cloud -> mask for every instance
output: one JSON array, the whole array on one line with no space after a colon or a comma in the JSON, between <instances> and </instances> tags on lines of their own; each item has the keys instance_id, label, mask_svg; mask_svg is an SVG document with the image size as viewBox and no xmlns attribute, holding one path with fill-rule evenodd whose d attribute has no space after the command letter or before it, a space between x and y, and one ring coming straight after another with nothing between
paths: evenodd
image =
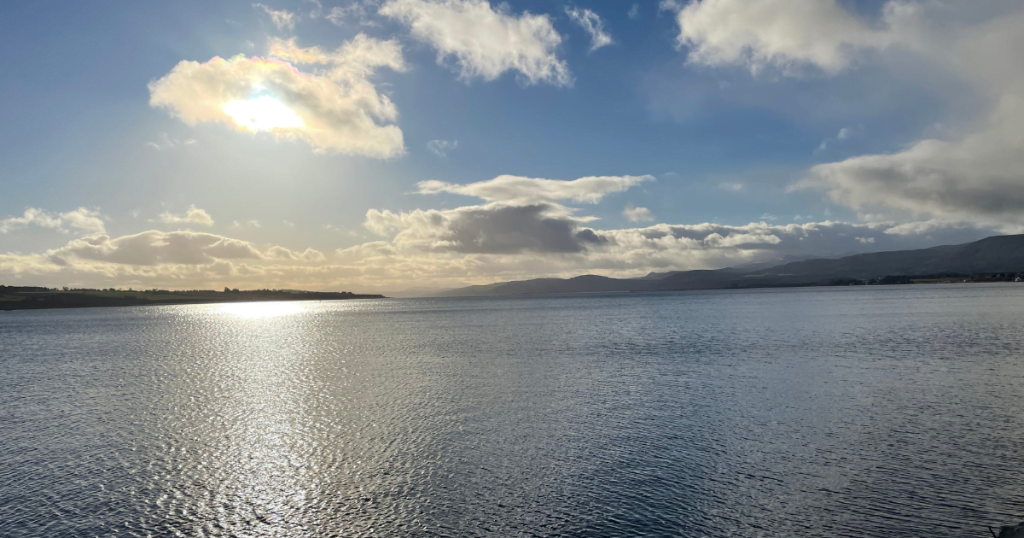
<instances>
[{"instance_id":1,"label":"cloud","mask_svg":"<svg viewBox=\"0 0 1024 538\"><path fill-rule=\"evenodd\" d=\"M150 141L146 142L146 146L159 151L166 151L176 149L180 147L193 145L198 142L194 139L189 138L183 141L171 138L167 133L164 132L159 135L155 141Z\"/></svg>"},{"instance_id":2,"label":"cloud","mask_svg":"<svg viewBox=\"0 0 1024 538\"><path fill-rule=\"evenodd\" d=\"M566 7L565 10L570 19L584 29L591 37L591 52L605 46L613 43L612 38L605 32L603 22L598 15L589 9L573 8Z\"/></svg>"},{"instance_id":3,"label":"cloud","mask_svg":"<svg viewBox=\"0 0 1024 538\"><path fill-rule=\"evenodd\" d=\"M646 222L653 221L654 217L650 210L644 207L635 207L632 203L628 203L623 210L623 215L629 222Z\"/></svg>"},{"instance_id":4,"label":"cloud","mask_svg":"<svg viewBox=\"0 0 1024 538\"><path fill-rule=\"evenodd\" d=\"M443 158L447 156L448 151L452 150L457 148L458 144L457 140L448 141L444 140L432 140L427 143L427 148L436 155Z\"/></svg>"},{"instance_id":5,"label":"cloud","mask_svg":"<svg viewBox=\"0 0 1024 538\"><path fill-rule=\"evenodd\" d=\"M742 191L745 187L744 183L738 182L719 182L719 188L729 191L734 192L738 192Z\"/></svg>"},{"instance_id":6,"label":"cloud","mask_svg":"<svg viewBox=\"0 0 1024 538\"><path fill-rule=\"evenodd\" d=\"M628 19L634 20L638 18L639 14L640 8L638 3L634 3L630 8L627 13Z\"/></svg>"},{"instance_id":7,"label":"cloud","mask_svg":"<svg viewBox=\"0 0 1024 538\"><path fill-rule=\"evenodd\" d=\"M453 210L417 210L407 213L371 210L366 213L365 227L378 235L391 237L398 248L438 252L481 253L504 254L521 252L574 253L584 251L590 244L599 244L604 241L591 230L580 227L582 220L571 217L558 205L541 203L532 205L512 206L498 204L464 207Z\"/></svg>"},{"instance_id":8,"label":"cloud","mask_svg":"<svg viewBox=\"0 0 1024 538\"><path fill-rule=\"evenodd\" d=\"M623 192L644 181L653 181L654 177L649 175L635 176L613 176L585 177L570 181L535 178L507 175L502 175L490 180L460 185L435 180L423 181L417 184L419 194L437 194L443 192L477 197L487 201L521 205L557 202L567 200L585 203L597 203L608 193Z\"/></svg>"},{"instance_id":9,"label":"cloud","mask_svg":"<svg viewBox=\"0 0 1024 538\"><path fill-rule=\"evenodd\" d=\"M130 265L149 266L165 264L183 264L190 265L211 263L216 259L259 259L263 256L251 243L211 234L185 231L163 232L153 230L113 239L103 234L88 236L72 241L62 248L47 253L58 259L69 256L96 261Z\"/></svg>"},{"instance_id":10,"label":"cloud","mask_svg":"<svg viewBox=\"0 0 1024 538\"><path fill-rule=\"evenodd\" d=\"M617 176L587 177L569 181L503 175L490 180L461 185L434 180L417 183L419 194L453 193L480 198L489 203L447 210L419 210L397 213L372 209L367 212L363 227L380 236L391 237L396 248L424 252L451 252L481 254L506 254L526 252L564 253L581 253L594 246L606 243L606 239L583 225L595 218L574 216L575 209L564 206L558 202L598 203L606 194L624 191L644 181L653 180L653 176Z\"/></svg>"},{"instance_id":11,"label":"cloud","mask_svg":"<svg viewBox=\"0 0 1024 538\"><path fill-rule=\"evenodd\" d=\"M326 259L323 253L312 248L308 248L304 251L300 252L293 251L283 247L278 246L274 246L267 249L265 257L269 259L314 262L321 262Z\"/></svg>"},{"instance_id":12,"label":"cloud","mask_svg":"<svg viewBox=\"0 0 1024 538\"><path fill-rule=\"evenodd\" d=\"M662 2L663 9L677 10L676 18L679 28L678 45L689 49L688 58L690 62L711 66L734 64L746 65L754 73L770 66L791 74L806 66L813 66L828 74L838 73L850 65L861 49L882 49L908 38L910 34L905 22L914 15L915 4L892 2L886 4L881 20L874 24L847 10L836 0L697 0L683 7L671 2Z\"/></svg>"},{"instance_id":13,"label":"cloud","mask_svg":"<svg viewBox=\"0 0 1024 538\"><path fill-rule=\"evenodd\" d=\"M567 63L557 58L556 51L562 40L547 15L512 14L504 3L495 10L487 0L388 0L379 9L379 14L399 21L409 27L413 37L429 44L438 51L438 63L442 64L449 58L454 58L461 79L468 80L478 77L488 81L494 80L507 71L516 71L524 84L531 85L545 83L565 87L573 86Z\"/></svg>"},{"instance_id":14,"label":"cloud","mask_svg":"<svg viewBox=\"0 0 1024 538\"><path fill-rule=\"evenodd\" d=\"M378 2L371 0L356 0L345 6L338 6L332 7L325 17L333 24L339 26L343 26L350 20L355 20L360 26L379 26L369 19L369 8L374 7Z\"/></svg>"},{"instance_id":15,"label":"cloud","mask_svg":"<svg viewBox=\"0 0 1024 538\"><path fill-rule=\"evenodd\" d=\"M98 211L80 207L72 211L61 213L51 213L41 209L31 207L26 209L20 217L11 217L4 219L0 219L0 234L6 234L12 231L33 227L56 230L67 233L72 230L90 233L101 233L105 231L104 218Z\"/></svg>"},{"instance_id":16,"label":"cloud","mask_svg":"<svg viewBox=\"0 0 1024 538\"><path fill-rule=\"evenodd\" d=\"M888 1L875 21L862 17L835 0L702 0L676 7L680 45L688 47L690 62L713 66L742 65L754 72L772 66L785 75L800 75L803 68L812 67L832 76L861 61L876 60L883 66L900 66L910 59L959 79L958 95L965 86L973 91L971 106L980 113L950 129L941 137L925 137L891 152L860 155L811 167L789 190L816 190L824 192L830 201L855 209L898 219L937 218L980 222L1024 223L1024 59L1015 52L1024 49L1024 6L1017 2L991 2L976 6L941 0L926 2ZM845 128L819 145L818 153L858 134L858 129ZM962 113L963 101L949 109Z\"/></svg>"},{"instance_id":17,"label":"cloud","mask_svg":"<svg viewBox=\"0 0 1024 538\"><path fill-rule=\"evenodd\" d=\"M184 214L175 214L168 212L162 213L158 218L160 222L167 224L196 224L206 226L212 226L214 222L211 216L204 210L196 207L191 204Z\"/></svg>"},{"instance_id":18,"label":"cloud","mask_svg":"<svg viewBox=\"0 0 1024 538\"><path fill-rule=\"evenodd\" d=\"M851 138L857 133L853 128L842 127L834 138L824 138L815 151L815 153L824 151L834 142L841 142Z\"/></svg>"},{"instance_id":19,"label":"cloud","mask_svg":"<svg viewBox=\"0 0 1024 538\"><path fill-rule=\"evenodd\" d=\"M812 167L791 189L823 190L831 201L862 211L927 215L935 218L989 222L1024 223L1024 60L1015 52L1024 48L1024 7L1016 7L979 23L937 27L931 30L926 59L946 67L972 87L982 104L983 113L967 126L957 129L948 137L923 139L895 152L863 155Z\"/></svg>"},{"instance_id":20,"label":"cloud","mask_svg":"<svg viewBox=\"0 0 1024 538\"><path fill-rule=\"evenodd\" d=\"M540 277L565 277L591 273L630 278L655 271L717 268L792 254L801 255L829 255L923 247L968 242L997 232L1024 232L1024 227L981 226L975 223L941 220L906 222L767 224L762 222L736 226L707 223L684 225L657 224L646 227L604 230L589 228L585 217L575 217L553 203L514 206L492 203L449 210L420 210L398 213L375 210L368 211L365 226L384 239L326 252L313 249L297 250L200 232L151 230L115 238L98 233L69 241L64 247L37 253L0 253L0 279L43 285L108 286L181 289L256 288L292 288L366 291L408 288L408 282L443 287Z\"/></svg>"},{"instance_id":21,"label":"cloud","mask_svg":"<svg viewBox=\"0 0 1024 538\"><path fill-rule=\"evenodd\" d=\"M402 133L398 126L387 123L397 121L398 110L386 95L380 94L370 79L381 66L403 72L405 66L400 45L394 40L382 41L360 34L333 52L325 52L316 47L302 48L296 46L294 38L288 40L272 39L270 43L271 55L278 59L248 58L241 54L228 60L216 57L205 63L182 61L163 77L149 84L151 106L166 109L175 117L189 125L205 122L218 122L243 132L267 132L279 138L304 140L318 153L343 153L379 158L392 158L405 152ZM328 68L309 72L300 72L291 64L320 64Z\"/></svg>"},{"instance_id":22,"label":"cloud","mask_svg":"<svg viewBox=\"0 0 1024 538\"><path fill-rule=\"evenodd\" d=\"M253 7L257 7L263 9L270 17L274 25L280 30L286 29L290 30L294 29L297 16L293 13L286 10L275 10L259 3L253 5Z\"/></svg>"},{"instance_id":23,"label":"cloud","mask_svg":"<svg viewBox=\"0 0 1024 538\"><path fill-rule=\"evenodd\" d=\"M48 259L70 264L69 260L84 260L114 264L147 267L165 265L205 265L223 261L248 260L252 261L284 259L317 262L325 259L322 253L313 249L297 252L275 245L264 249L250 242L209 233L185 231L166 232L151 230L135 234L112 238L104 234L94 234L70 241L66 246L45 252Z\"/></svg>"}]
</instances>

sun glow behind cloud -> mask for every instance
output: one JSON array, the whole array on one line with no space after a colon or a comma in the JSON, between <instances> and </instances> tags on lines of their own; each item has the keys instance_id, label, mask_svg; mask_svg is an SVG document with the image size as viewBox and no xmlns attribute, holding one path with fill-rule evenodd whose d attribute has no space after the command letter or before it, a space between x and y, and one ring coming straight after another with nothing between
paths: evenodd
<instances>
[{"instance_id":1,"label":"sun glow behind cloud","mask_svg":"<svg viewBox=\"0 0 1024 538\"><path fill-rule=\"evenodd\" d=\"M316 47L302 48L295 45L294 40L271 42L271 53L288 60L237 55L227 60L217 57L203 63L185 60L180 62L167 74L149 84L151 106L168 110L172 116L191 126L205 122L223 123L236 130L268 132L281 139L303 140L317 153L343 153L384 159L400 156L405 150L401 128L396 125L398 110L389 97L378 89L374 74L383 67L404 72L405 67L400 44L395 40L383 41L359 34L332 52L326 53ZM289 62L304 64L329 64L323 67L302 72Z\"/></svg>"},{"instance_id":2,"label":"sun glow behind cloud","mask_svg":"<svg viewBox=\"0 0 1024 538\"><path fill-rule=\"evenodd\" d=\"M269 96L263 96L254 99L246 100L234 100L225 104L223 108L224 112L231 116L238 126L253 131L270 131L276 129L300 128L304 126L303 120L292 110L279 101Z\"/></svg>"}]
</instances>

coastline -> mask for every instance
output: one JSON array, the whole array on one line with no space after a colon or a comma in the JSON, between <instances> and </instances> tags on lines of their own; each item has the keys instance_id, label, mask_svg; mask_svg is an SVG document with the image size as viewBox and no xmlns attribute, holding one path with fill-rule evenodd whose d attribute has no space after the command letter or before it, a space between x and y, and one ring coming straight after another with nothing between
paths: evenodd
<instances>
[{"instance_id":1,"label":"coastline","mask_svg":"<svg viewBox=\"0 0 1024 538\"><path fill-rule=\"evenodd\" d=\"M247 291L227 290L220 292L213 290L172 291L164 290L125 291L121 290L60 290L43 288L0 286L0 311L38 310L44 309L138 306L227 303L276 301L280 302L367 299L386 299L385 295L371 294L357 294L349 292L316 292L285 290L251 290Z\"/></svg>"}]
</instances>

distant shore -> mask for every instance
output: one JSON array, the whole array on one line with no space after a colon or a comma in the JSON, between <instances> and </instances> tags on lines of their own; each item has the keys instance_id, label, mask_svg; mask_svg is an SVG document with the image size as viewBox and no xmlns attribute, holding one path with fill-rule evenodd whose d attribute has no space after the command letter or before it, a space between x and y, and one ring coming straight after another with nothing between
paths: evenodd
<instances>
[{"instance_id":1,"label":"distant shore","mask_svg":"<svg viewBox=\"0 0 1024 538\"><path fill-rule=\"evenodd\" d=\"M349 292L316 292L293 290L249 290L243 291L226 289L222 291L210 290L192 290L182 291L156 290L80 289L6 286L0 285L0 311L101 307L226 303L268 301L302 301L368 299L386 299L384 295L370 294L357 294Z\"/></svg>"}]
</instances>

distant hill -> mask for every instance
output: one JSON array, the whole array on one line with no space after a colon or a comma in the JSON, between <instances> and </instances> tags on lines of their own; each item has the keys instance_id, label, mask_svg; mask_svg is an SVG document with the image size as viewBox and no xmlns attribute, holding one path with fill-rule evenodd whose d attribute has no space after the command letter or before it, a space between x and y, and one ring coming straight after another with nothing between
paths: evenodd
<instances>
[{"instance_id":1,"label":"distant hill","mask_svg":"<svg viewBox=\"0 0 1024 538\"><path fill-rule=\"evenodd\" d=\"M347 292L314 292L298 290L233 290L225 288L223 292L212 290L196 290L184 291L154 290L80 289L6 286L0 284L0 311L36 309L98 307L192 304L270 301L312 301L386 298L382 295L358 294Z\"/></svg>"},{"instance_id":2,"label":"distant hill","mask_svg":"<svg viewBox=\"0 0 1024 538\"><path fill-rule=\"evenodd\" d=\"M829 285L843 283L876 281L888 277L946 277L959 276L970 278L982 275L1003 275L1024 274L1024 234L991 237L967 244L934 247L926 249L859 254L832 259L820 258L793 260L797 257L789 257L722 269L652 273L640 278L620 279L591 275L585 275L567 279L548 278L506 282L448 290L435 294L439 296L473 296L570 293L710 289ZM888 278L886 282L907 280Z\"/></svg>"}]
</instances>

